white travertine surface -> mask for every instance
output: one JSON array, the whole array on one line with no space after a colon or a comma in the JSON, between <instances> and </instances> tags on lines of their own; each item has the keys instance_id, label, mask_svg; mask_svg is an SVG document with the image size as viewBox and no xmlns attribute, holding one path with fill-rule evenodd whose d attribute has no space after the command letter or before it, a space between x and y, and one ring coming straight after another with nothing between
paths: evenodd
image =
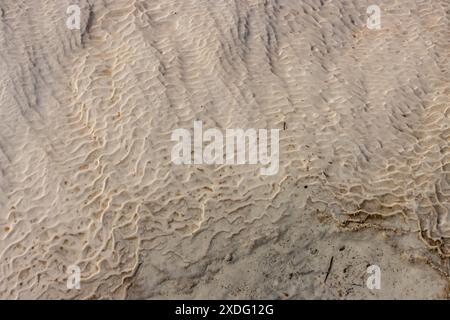
<instances>
[{"instance_id":1,"label":"white travertine surface","mask_svg":"<svg viewBox=\"0 0 450 320\"><path fill-rule=\"evenodd\" d=\"M365 299L447 298L450 246L450 63L450 4L448 0L381 0L381 29L375 30L366 27L368 0L116 0L90 1L1 0L0 5L0 299L130 299L183 298ZM207 128L255 128L280 129L280 169L274 176L261 176L258 165L176 165L171 162L171 133L178 128L191 129L197 119ZM68 30L66 9L73 3L81 7L81 30ZM368 290L366 267L374 264L381 268L381 290ZM76 264L81 270L81 289L67 289L68 267Z\"/></svg>"}]
</instances>

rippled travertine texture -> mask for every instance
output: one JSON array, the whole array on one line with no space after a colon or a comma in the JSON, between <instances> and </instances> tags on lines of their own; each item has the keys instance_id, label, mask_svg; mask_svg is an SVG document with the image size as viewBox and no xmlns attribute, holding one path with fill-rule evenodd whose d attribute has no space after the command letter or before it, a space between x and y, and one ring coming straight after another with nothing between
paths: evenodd
<instances>
[{"instance_id":1,"label":"rippled travertine texture","mask_svg":"<svg viewBox=\"0 0 450 320\"><path fill-rule=\"evenodd\" d=\"M450 250L449 51L450 47L449 0L377 0L382 10L381 30L366 29L367 0L300 1L288 0L82 0L78 1L2 0L0 9L0 298L193 298L436 297L446 283ZM259 166L175 166L170 161L172 129L192 129L194 120L202 120L205 128L280 128L280 170L276 176L259 176ZM379 263L383 273L383 290L374 293L365 288L366 266ZM66 29L67 6L78 2L82 10L81 31ZM80 265L82 275L81 290L66 289L67 266ZM332 255L334 260L329 277L324 279Z\"/></svg>"}]
</instances>

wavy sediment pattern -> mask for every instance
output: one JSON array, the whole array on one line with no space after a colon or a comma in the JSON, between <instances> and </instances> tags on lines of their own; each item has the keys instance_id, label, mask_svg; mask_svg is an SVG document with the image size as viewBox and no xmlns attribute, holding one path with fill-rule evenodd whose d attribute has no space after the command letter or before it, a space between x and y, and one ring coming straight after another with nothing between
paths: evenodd
<instances>
[{"instance_id":1,"label":"wavy sediment pattern","mask_svg":"<svg viewBox=\"0 0 450 320\"><path fill-rule=\"evenodd\" d=\"M314 243L323 241L325 232L332 229L328 217L334 218L340 230L371 229L373 235L385 231L398 249L440 271L442 283L449 277L450 233L449 217L450 197L450 84L449 55L450 5L448 1L380 1L382 29L370 31L366 26L368 1L227 0L223 1L193 0L132 0L78 1L82 11L82 30L66 29L66 9L73 2L7 0L0 3L0 207L0 298L53 298L268 297L336 297L341 295L329 288L319 292L316 288L323 272L306 253ZM171 163L171 132L177 128L190 129L198 119L208 128L257 128L280 129L280 171L274 176L260 176L258 165L226 166L178 166ZM287 273L287 263L306 269L288 278L303 277L303 283L285 294L275 285L265 291L249 284L239 288L222 279L225 271L250 256L257 257L245 265L255 265L254 273L277 268ZM66 269L73 264L81 268L81 290L68 290ZM204 291L210 282L219 289L214 292ZM277 253L260 251L277 246ZM404 238L422 240L399 243Z\"/></svg>"}]
</instances>

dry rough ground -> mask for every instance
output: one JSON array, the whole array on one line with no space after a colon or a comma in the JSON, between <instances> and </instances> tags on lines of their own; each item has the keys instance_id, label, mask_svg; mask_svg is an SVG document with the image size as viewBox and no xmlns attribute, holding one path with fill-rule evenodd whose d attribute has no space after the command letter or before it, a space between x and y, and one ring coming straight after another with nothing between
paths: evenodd
<instances>
[{"instance_id":1,"label":"dry rough ground","mask_svg":"<svg viewBox=\"0 0 450 320\"><path fill-rule=\"evenodd\" d=\"M382 11L380 31L366 28L367 7L374 3L364 0L32 0L1 0L0 11L0 297L6 299L45 298L271 298L284 299L307 298L446 298L450 267L450 120L450 0L376 0ZM207 128L280 128L280 171L274 176L261 176L257 165L225 166L177 166L170 161L173 129L193 127L194 120L201 120ZM367 265L378 264L382 272L380 291L366 289ZM66 28L68 5L79 3L82 14L81 31ZM67 267L78 264L82 278L80 291L66 289Z\"/></svg>"}]
</instances>

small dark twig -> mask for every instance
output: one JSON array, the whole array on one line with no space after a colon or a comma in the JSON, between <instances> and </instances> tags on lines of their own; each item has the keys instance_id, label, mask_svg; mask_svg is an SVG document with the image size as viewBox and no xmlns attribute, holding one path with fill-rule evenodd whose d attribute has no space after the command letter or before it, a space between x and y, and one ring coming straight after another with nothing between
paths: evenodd
<instances>
[{"instance_id":1,"label":"small dark twig","mask_svg":"<svg viewBox=\"0 0 450 320\"><path fill-rule=\"evenodd\" d=\"M332 268L334 257L333 255L330 260L330 261L326 275L324 282L324 284L327 280L329 275Z\"/></svg>"}]
</instances>

